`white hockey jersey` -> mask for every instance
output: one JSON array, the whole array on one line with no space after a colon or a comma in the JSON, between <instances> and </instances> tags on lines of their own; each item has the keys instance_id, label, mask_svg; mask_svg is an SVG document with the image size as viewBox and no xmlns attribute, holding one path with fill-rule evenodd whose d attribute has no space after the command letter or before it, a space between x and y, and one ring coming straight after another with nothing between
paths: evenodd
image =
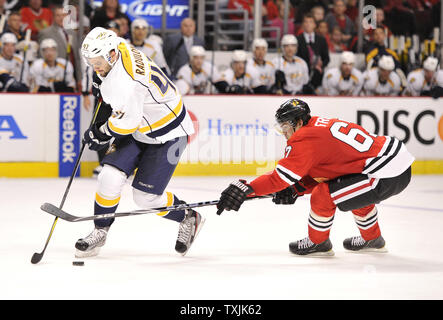
<instances>
[{"instance_id":1,"label":"white hockey jersey","mask_svg":"<svg viewBox=\"0 0 443 320\"><path fill-rule=\"evenodd\" d=\"M112 115L107 122L107 129L114 136L132 135L136 141L151 144L163 143L174 138L193 134L194 128L191 119L183 103L182 97L174 84L164 74L156 64L121 38L118 50L119 57L106 77L102 78L100 89L103 100L112 106Z\"/></svg>"},{"instance_id":2,"label":"white hockey jersey","mask_svg":"<svg viewBox=\"0 0 443 320\"><path fill-rule=\"evenodd\" d=\"M352 69L350 77L348 79L344 79L341 72L340 68L335 67L330 69L326 71L323 77L322 84L322 93L326 95L333 96L343 95L346 96L358 96L360 93L363 86L364 80L363 75L358 69L354 68Z\"/></svg>"},{"instance_id":3,"label":"white hockey jersey","mask_svg":"<svg viewBox=\"0 0 443 320\"><path fill-rule=\"evenodd\" d=\"M378 68L373 68L368 70L363 74L364 82L363 88L366 96L396 96L400 94L401 88L401 79L393 70L390 74L389 78L385 83L381 83L379 80Z\"/></svg>"},{"instance_id":4,"label":"white hockey jersey","mask_svg":"<svg viewBox=\"0 0 443 320\"><path fill-rule=\"evenodd\" d=\"M435 85L439 85L437 86L443 87L443 70L438 70L436 71L432 80L429 84L425 78L423 69L418 69L409 73L407 79L407 83L405 93L407 95L415 96L419 96L423 91L427 91L431 89Z\"/></svg>"},{"instance_id":5,"label":"white hockey jersey","mask_svg":"<svg viewBox=\"0 0 443 320\"><path fill-rule=\"evenodd\" d=\"M15 80L25 84L29 86L29 66L27 62L24 62L22 56L14 53L13 58L9 60L0 55L0 70L6 70L8 74L15 78ZM21 76L21 81L19 80Z\"/></svg>"},{"instance_id":6,"label":"white hockey jersey","mask_svg":"<svg viewBox=\"0 0 443 320\"><path fill-rule=\"evenodd\" d=\"M164 68L169 73L171 72L170 71L165 58L163 54L163 52L162 48L158 42L145 40L143 46L136 46L134 45L135 48L142 52L149 58L155 62L160 68Z\"/></svg>"},{"instance_id":7,"label":"white hockey jersey","mask_svg":"<svg viewBox=\"0 0 443 320\"><path fill-rule=\"evenodd\" d=\"M211 82L214 83L222 80L221 75L217 68L207 61L204 61L201 70L198 72L194 72L191 67L190 64L186 64L180 68L177 74L177 79L176 83L178 87L180 92L184 95L189 94L207 94L211 92ZM216 89L213 86L212 91L216 93Z\"/></svg>"},{"instance_id":8,"label":"white hockey jersey","mask_svg":"<svg viewBox=\"0 0 443 320\"><path fill-rule=\"evenodd\" d=\"M253 78L249 73L245 72L242 76L237 78L232 68L229 68L222 72L222 79L228 83L230 85L237 85L244 88L248 89L248 92L254 90L252 89L261 85L256 77Z\"/></svg>"},{"instance_id":9,"label":"white hockey jersey","mask_svg":"<svg viewBox=\"0 0 443 320\"><path fill-rule=\"evenodd\" d=\"M280 70L285 73L286 84L283 88L291 94L295 94L302 91L303 86L309 82L309 72L308 67L305 61L301 57L293 56L293 62L291 62L282 57L278 57L274 59L272 63L273 63L276 69Z\"/></svg>"},{"instance_id":10,"label":"white hockey jersey","mask_svg":"<svg viewBox=\"0 0 443 320\"><path fill-rule=\"evenodd\" d=\"M246 66L246 72L252 76L257 77L260 84L260 86L265 86L269 90L275 81L275 65L271 61L265 60L265 63L261 65L257 63L253 58L248 58Z\"/></svg>"},{"instance_id":11,"label":"white hockey jersey","mask_svg":"<svg viewBox=\"0 0 443 320\"><path fill-rule=\"evenodd\" d=\"M73 68L72 64L68 61L67 67L66 74L65 73L66 60L62 58L56 58L56 62L53 67L49 66L43 59L38 59L34 61L30 69L30 75L33 82L36 88L40 86L50 87L54 92L54 82L57 82L65 80L67 86L71 87L75 87L75 84L73 72Z\"/></svg>"}]
</instances>

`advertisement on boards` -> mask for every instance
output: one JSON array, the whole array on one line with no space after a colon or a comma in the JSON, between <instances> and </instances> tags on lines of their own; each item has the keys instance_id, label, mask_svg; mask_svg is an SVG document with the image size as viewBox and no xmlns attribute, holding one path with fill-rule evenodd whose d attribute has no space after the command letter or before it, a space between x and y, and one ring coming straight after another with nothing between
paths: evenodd
<instances>
[{"instance_id":1,"label":"advertisement on boards","mask_svg":"<svg viewBox=\"0 0 443 320\"><path fill-rule=\"evenodd\" d=\"M60 115L59 127L60 131L59 138L59 177L68 177L72 174L80 149L80 95L60 95ZM77 170L76 176L80 176L80 170Z\"/></svg>"},{"instance_id":2,"label":"advertisement on boards","mask_svg":"<svg viewBox=\"0 0 443 320\"><path fill-rule=\"evenodd\" d=\"M160 29L162 26L162 15L163 11L162 8L163 0L119 0L121 11L127 15L131 20L131 21L137 18L143 18L155 29ZM166 28L171 29L179 29L181 20L189 16L189 0L168 0L166 7ZM100 8L103 1L93 1L94 8Z\"/></svg>"}]
</instances>

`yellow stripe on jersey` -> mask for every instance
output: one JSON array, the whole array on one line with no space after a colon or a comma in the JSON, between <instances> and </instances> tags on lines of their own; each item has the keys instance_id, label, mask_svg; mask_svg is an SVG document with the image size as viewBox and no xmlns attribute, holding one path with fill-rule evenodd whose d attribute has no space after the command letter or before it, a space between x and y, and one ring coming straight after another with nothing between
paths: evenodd
<instances>
[{"instance_id":1,"label":"yellow stripe on jersey","mask_svg":"<svg viewBox=\"0 0 443 320\"><path fill-rule=\"evenodd\" d=\"M172 193L168 192L166 192L167 196L167 202L166 206L172 206L174 201L174 197ZM164 216L170 211L164 211L156 214L159 216Z\"/></svg>"},{"instance_id":2,"label":"yellow stripe on jersey","mask_svg":"<svg viewBox=\"0 0 443 320\"><path fill-rule=\"evenodd\" d=\"M154 130L162 126L173 119L182 112L183 106L183 102L181 98L180 101L173 111L161 119L157 121L150 125L140 128L139 129L140 133L145 133L150 130Z\"/></svg>"},{"instance_id":3,"label":"yellow stripe on jersey","mask_svg":"<svg viewBox=\"0 0 443 320\"><path fill-rule=\"evenodd\" d=\"M95 201L98 202L96 203L102 207L112 207L117 205L118 204L120 200L120 195L118 198L114 199L107 199L96 193Z\"/></svg>"},{"instance_id":4,"label":"yellow stripe on jersey","mask_svg":"<svg viewBox=\"0 0 443 320\"><path fill-rule=\"evenodd\" d=\"M108 125L109 129L110 129L114 132L121 135L128 135L134 133L138 128L138 127L131 129L125 129L119 128L114 125L113 125L111 121L108 121Z\"/></svg>"},{"instance_id":5,"label":"yellow stripe on jersey","mask_svg":"<svg viewBox=\"0 0 443 320\"><path fill-rule=\"evenodd\" d=\"M122 58L123 65L126 71L131 77L133 79L134 79L133 68L131 59L129 51L123 42L118 45L118 50L120 51Z\"/></svg>"}]
</instances>

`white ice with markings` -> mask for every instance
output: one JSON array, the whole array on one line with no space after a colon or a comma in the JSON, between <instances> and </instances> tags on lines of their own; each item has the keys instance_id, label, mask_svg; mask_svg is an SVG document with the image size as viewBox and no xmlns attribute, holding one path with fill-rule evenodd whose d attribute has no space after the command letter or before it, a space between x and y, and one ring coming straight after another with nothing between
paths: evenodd
<instances>
[{"instance_id":1,"label":"white ice with markings","mask_svg":"<svg viewBox=\"0 0 443 320\"><path fill-rule=\"evenodd\" d=\"M410 186L401 194L379 205L379 223L389 251L385 254L346 252L342 246L342 241L349 236L359 235L352 214L337 211L331 233L335 256L331 258L296 257L287 250L289 242L303 238L307 235L307 223L309 211L309 196L301 197L293 206L275 206L270 199L253 200L245 203L239 212L226 212L217 217L215 207L206 207L199 210L207 219L202 231L187 255L183 257L174 251L179 224L154 215L118 218L110 229L107 242L98 257L83 259L85 266L74 266L74 244L78 238L85 236L93 229L93 222L72 223L59 220L42 261L37 266L30 263L31 255L42 250L54 218L38 208L42 203L49 202L59 206L68 179L0 179L0 299L295 299L443 299L443 176L413 176ZM196 178L173 177L168 190L187 202L195 202L218 199L220 192L236 177L212 177ZM73 184L64 207L66 211L76 215L92 215L95 190L95 179L77 178ZM131 186L126 184L118 211L138 209L132 201Z\"/></svg>"}]
</instances>

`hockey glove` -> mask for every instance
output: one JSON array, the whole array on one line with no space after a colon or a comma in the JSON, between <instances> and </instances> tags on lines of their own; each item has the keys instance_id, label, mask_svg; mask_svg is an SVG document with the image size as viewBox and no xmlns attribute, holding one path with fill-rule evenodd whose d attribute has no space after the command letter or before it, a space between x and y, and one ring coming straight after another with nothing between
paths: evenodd
<instances>
[{"instance_id":1,"label":"hockey glove","mask_svg":"<svg viewBox=\"0 0 443 320\"><path fill-rule=\"evenodd\" d=\"M298 197L298 195L293 185L292 185L288 187L287 188L275 193L272 200L275 204L280 205L280 204L287 205L293 205Z\"/></svg>"},{"instance_id":2,"label":"hockey glove","mask_svg":"<svg viewBox=\"0 0 443 320\"><path fill-rule=\"evenodd\" d=\"M88 145L89 149L94 151L98 151L105 148L109 146L109 142L112 137L105 134L101 132L99 128L98 129L97 124L95 124L89 129L85 131L83 139L83 143Z\"/></svg>"},{"instance_id":3,"label":"hockey glove","mask_svg":"<svg viewBox=\"0 0 443 320\"><path fill-rule=\"evenodd\" d=\"M254 192L251 186L247 184L245 180L240 180L232 183L222 192L219 202L217 205L217 214L219 215L225 210L229 211L231 210L238 211L240 207L247 197L250 194Z\"/></svg>"}]
</instances>

